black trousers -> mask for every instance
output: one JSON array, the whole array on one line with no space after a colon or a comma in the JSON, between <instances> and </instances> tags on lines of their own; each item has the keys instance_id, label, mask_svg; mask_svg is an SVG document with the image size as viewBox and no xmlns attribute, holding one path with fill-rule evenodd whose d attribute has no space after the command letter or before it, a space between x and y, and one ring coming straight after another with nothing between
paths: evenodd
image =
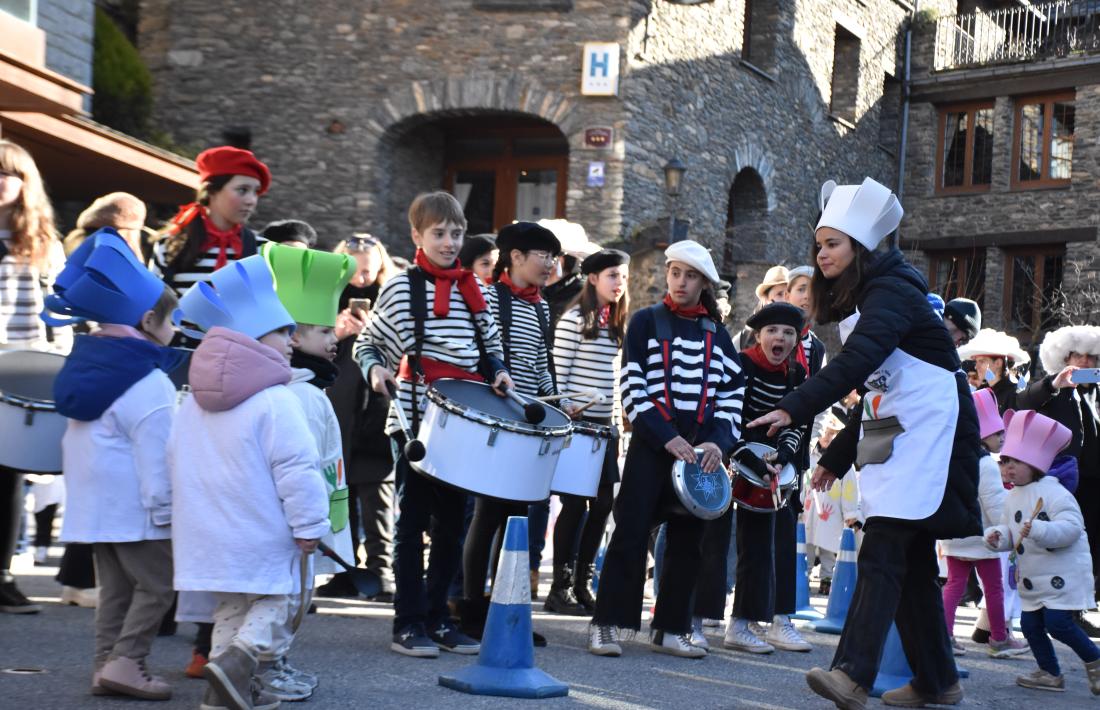
<instances>
[{"instance_id":1,"label":"black trousers","mask_svg":"<svg viewBox=\"0 0 1100 710\"><path fill-rule=\"evenodd\" d=\"M595 498L585 498L569 495L561 495L562 508L555 523L554 536L554 567L571 566L575 563L577 570L590 564L594 561L612 509L614 484L600 484Z\"/></svg>"},{"instance_id":2,"label":"black trousers","mask_svg":"<svg viewBox=\"0 0 1100 710\"><path fill-rule=\"evenodd\" d=\"M733 617L768 623L778 614L792 614L795 610L796 515L789 505L773 513L760 513L743 508L738 510L736 526L737 562L737 583L734 594Z\"/></svg>"},{"instance_id":3,"label":"black trousers","mask_svg":"<svg viewBox=\"0 0 1100 710\"><path fill-rule=\"evenodd\" d=\"M45 507L41 510L35 513L35 531L34 546L37 548L45 548L51 546L53 539L53 526L58 508L58 504L52 504Z\"/></svg>"},{"instance_id":4,"label":"black trousers","mask_svg":"<svg viewBox=\"0 0 1100 710\"><path fill-rule=\"evenodd\" d=\"M675 512L674 506L678 503L671 481L671 471L674 460L667 452L654 450L637 437L633 437L627 452L622 484L614 506L616 525L604 559L593 623L636 630L640 628L648 546L651 528L667 519L667 548L652 625L653 629L679 634L690 633L694 587L700 564L704 521L685 512Z\"/></svg>"},{"instance_id":5,"label":"black trousers","mask_svg":"<svg viewBox=\"0 0 1100 710\"><path fill-rule=\"evenodd\" d=\"M395 485L393 481L349 484L350 497L349 523L353 534L354 554L356 563L365 562L364 567L376 573L385 581L393 578L393 564L392 551L394 532L394 505ZM365 559L361 558L358 550L361 541L365 552ZM358 538L361 526L363 539Z\"/></svg>"},{"instance_id":6,"label":"black trousers","mask_svg":"<svg viewBox=\"0 0 1100 710\"><path fill-rule=\"evenodd\" d=\"M67 543L60 564L56 580L63 585L83 589L96 587L96 581L94 567L94 548L92 544L78 543Z\"/></svg>"},{"instance_id":7,"label":"black trousers","mask_svg":"<svg viewBox=\"0 0 1100 710\"><path fill-rule=\"evenodd\" d=\"M10 573L11 561L18 541L23 512L24 490L24 475L0 466L0 582L10 582L14 579Z\"/></svg>"},{"instance_id":8,"label":"black trousers","mask_svg":"<svg viewBox=\"0 0 1100 710\"><path fill-rule=\"evenodd\" d=\"M896 622L902 645L914 675L912 685L924 696L935 697L959 680L943 613L942 593L937 583L938 568L935 550L935 537L917 522L875 517L868 520L864 527L865 534L859 555L857 584L832 667L841 669L864 688L871 689L877 674L890 624Z\"/></svg>"},{"instance_id":9,"label":"black trousers","mask_svg":"<svg viewBox=\"0 0 1100 710\"><path fill-rule=\"evenodd\" d=\"M395 463L399 516L397 520L393 563L395 579L395 614L393 628L396 633L413 624L431 626L448 618L447 597L448 588L462 561L461 535L463 528L466 494L410 469L402 451ZM427 572L425 577L423 534L429 533L431 540ZM400 450L405 445L404 437L397 434L396 439Z\"/></svg>"},{"instance_id":10,"label":"black trousers","mask_svg":"<svg viewBox=\"0 0 1100 710\"><path fill-rule=\"evenodd\" d=\"M724 515L719 518L706 523L702 544L702 557L696 591L694 607L694 616L719 620L725 616L727 580L727 561L735 503ZM668 564L667 553L663 563Z\"/></svg>"},{"instance_id":11,"label":"black trousers","mask_svg":"<svg viewBox=\"0 0 1100 710\"><path fill-rule=\"evenodd\" d=\"M489 573L490 560L493 555L493 541L498 530L502 530L509 516L527 517L529 504L478 497L475 503L474 514L467 532L462 554L463 588L463 597L470 600L482 599L484 592L484 586Z\"/></svg>"},{"instance_id":12,"label":"black trousers","mask_svg":"<svg viewBox=\"0 0 1100 710\"><path fill-rule=\"evenodd\" d=\"M1080 506L1088 540L1093 564L1094 584L1094 595L1100 598L1100 477L1080 477L1075 496Z\"/></svg>"}]
</instances>

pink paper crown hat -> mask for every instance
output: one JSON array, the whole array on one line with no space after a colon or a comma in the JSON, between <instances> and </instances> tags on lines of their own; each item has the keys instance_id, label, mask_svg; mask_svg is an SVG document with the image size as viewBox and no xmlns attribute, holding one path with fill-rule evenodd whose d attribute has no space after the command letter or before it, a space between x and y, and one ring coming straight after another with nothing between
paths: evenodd
<instances>
[{"instance_id":1,"label":"pink paper crown hat","mask_svg":"<svg viewBox=\"0 0 1100 710\"><path fill-rule=\"evenodd\" d=\"M972 394L973 400L977 411L980 428L980 437L984 439L989 436L1005 430L1005 425L999 412L997 401L992 389L984 388L976 391Z\"/></svg>"},{"instance_id":2,"label":"pink paper crown hat","mask_svg":"<svg viewBox=\"0 0 1100 710\"><path fill-rule=\"evenodd\" d=\"M1009 410L1004 414L1005 440L1001 453L1002 457L1010 457L1026 463L1046 474L1057 455L1069 445L1072 436L1069 429L1052 419L1031 410L1017 411Z\"/></svg>"}]
</instances>

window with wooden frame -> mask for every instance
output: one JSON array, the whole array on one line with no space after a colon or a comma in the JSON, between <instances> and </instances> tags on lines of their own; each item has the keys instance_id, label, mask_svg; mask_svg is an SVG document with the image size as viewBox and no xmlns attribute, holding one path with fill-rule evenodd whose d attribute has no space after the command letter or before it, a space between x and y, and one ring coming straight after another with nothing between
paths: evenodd
<instances>
[{"instance_id":1,"label":"window with wooden frame","mask_svg":"<svg viewBox=\"0 0 1100 710\"><path fill-rule=\"evenodd\" d=\"M1051 245L1038 247L1024 247L1005 251L1004 288L1004 318L1007 332L1019 334L1034 334L1061 325L1059 314L1064 296L1062 288L1065 254L1065 245Z\"/></svg>"},{"instance_id":2,"label":"window with wooden frame","mask_svg":"<svg viewBox=\"0 0 1100 710\"><path fill-rule=\"evenodd\" d=\"M992 161L994 106L993 101L946 106L939 109L939 125L937 142L936 191L942 193L963 193L989 191L992 179Z\"/></svg>"},{"instance_id":3,"label":"window with wooden frame","mask_svg":"<svg viewBox=\"0 0 1100 710\"><path fill-rule=\"evenodd\" d=\"M1075 126L1075 93L1071 91L1057 94L1019 98L1016 102L1015 109L1011 186L1018 189L1057 187L1067 186L1071 183L1072 160Z\"/></svg>"},{"instance_id":4,"label":"window with wooden frame","mask_svg":"<svg viewBox=\"0 0 1100 710\"><path fill-rule=\"evenodd\" d=\"M780 9L778 0L745 0L742 59L757 68L766 72L775 71L777 29L780 17Z\"/></svg>"},{"instance_id":5,"label":"window with wooden frame","mask_svg":"<svg viewBox=\"0 0 1100 710\"><path fill-rule=\"evenodd\" d=\"M946 301L956 298L967 298L977 302L980 306L984 304L986 261L986 255L984 247L966 250L934 251L929 253L929 281L931 291L938 294Z\"/></svg>"}]
</instances>

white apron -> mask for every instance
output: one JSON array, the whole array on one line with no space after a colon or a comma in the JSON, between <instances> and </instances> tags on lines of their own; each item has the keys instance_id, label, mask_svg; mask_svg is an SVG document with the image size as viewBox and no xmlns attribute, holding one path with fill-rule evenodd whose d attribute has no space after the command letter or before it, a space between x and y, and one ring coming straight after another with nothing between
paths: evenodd
<instances>
[{"instance_id":1,"label":"white apron","mask_svg":"<svg viewBox=\"0 0 1100 710\"><path fill-rule=\"evenodd\" d=\"M857 470L861 511L866 520L877 516L911 520L925 519L936 512L943 499L953 447L959 407L955 374L896 349L866 380L860 448L862 458L875 437L868 438L868 431L896 416L901 432L894 428L886 436L896 434L886 455L873 456ZM858 312L839 324L843 341L851 333L859 316Z\"/></svg>"}]
</instances>

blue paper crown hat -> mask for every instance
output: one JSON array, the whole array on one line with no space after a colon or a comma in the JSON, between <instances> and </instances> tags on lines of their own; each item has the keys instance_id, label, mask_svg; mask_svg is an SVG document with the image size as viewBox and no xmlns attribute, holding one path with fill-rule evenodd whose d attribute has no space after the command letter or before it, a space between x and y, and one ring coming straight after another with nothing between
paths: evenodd
<instances>
[{"instance_id":1,"label":"blue paper crown hat","mask_svg":"<svg viewBox=\"0 0 1100 710\"><path fill-rule=\"evenodd\" d=\"M211 275L210 283L198 282L186 291L180 300L180 307L176 312L177 321L182 319L195 324L205 333L217 325L257 339L266 334L284 327L295 328L295 322L276 294L271 272L263 256L255 255L228 264Z\"/></svg>"},{"instance_id":2,"label":"blue paper crown hat","mask_svg":"<svg viewBox=\"0 0 1100 710\"><path fill-rule=\"evenodd\" d=\"M140 263L130 247L113 228L103 228L89 236L68 259L54 286L54 293L47 297L41 318L50 325L62 326L86 320L107 323L135 326L139 324L144 313L154 307L164 291L164 283Z\"/></svg>"}]
</instances>

